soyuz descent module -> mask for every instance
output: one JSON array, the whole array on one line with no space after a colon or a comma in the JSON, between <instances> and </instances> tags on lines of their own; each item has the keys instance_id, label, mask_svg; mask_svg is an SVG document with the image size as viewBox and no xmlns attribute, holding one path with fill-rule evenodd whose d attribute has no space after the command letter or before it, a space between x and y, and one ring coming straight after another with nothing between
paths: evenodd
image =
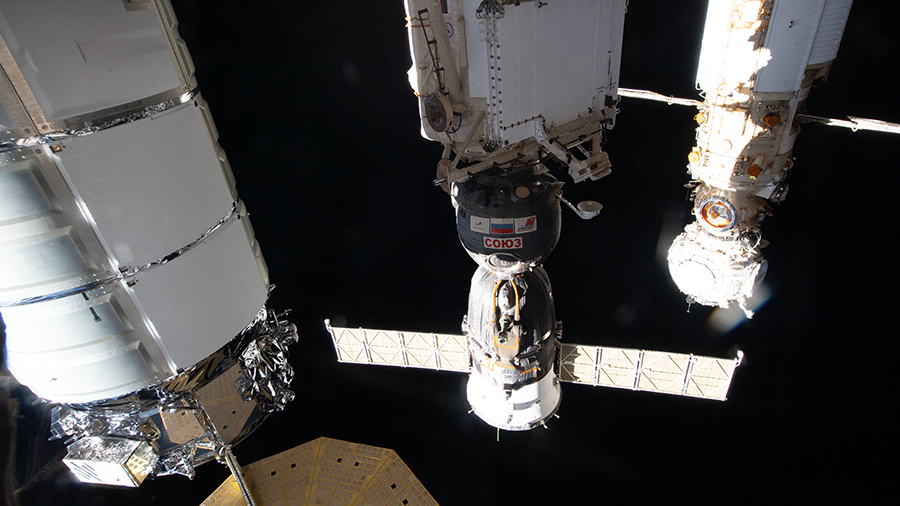
<instances>
[{"instance_id":1,"label":"soyuz descent module","mask_svg":"<svg viewBox=\"0 0 900 506\"><path fill-rule=\"evenodd\" d=\"M576 183L610 174L610 160L602 148L605 133L614 126L625 7L626 1L511 2L467 0L407 0L408 30L413 63L409 76L420 105L423 137L442 143L445 151L437 167L437 184L450 194L461 244L479 266L471 280L468 311L462 326L465 336L331 327L326 320L340 361L468 372L467 397L473 411L489 425L506 430L527 430L543 424L560 407L560 381L724 399L734 370L740 360L562 343L549 278L541 265L559 241L562 202L586 220L600 212L601 205L590 200L575 206L562 199L561 184L549 169L561 166Z\"/></svg>"},{"instance_id":2,"label":"soyuz descent module","mask_svg":"<svg viewBox=\"0 0 900 506\"><path fill-rule=\"evenodd\" d=\"M3 2L0 20L0 195L0 306L6 329L6 362L11 373L38 396L54 403L52 433L68 443L67 465L82 482L137 486L147 477L177 473L193 477L194 466L216 458L236 466L230 448L293 397L286 346L297 339L296 328L265 307L270 287L268 272L205 102L198 93L191 58L176 30L178 26L168 1L133 3L116 0L57 2L47 10L30 2Z\"/></svg>"}]
</instances>

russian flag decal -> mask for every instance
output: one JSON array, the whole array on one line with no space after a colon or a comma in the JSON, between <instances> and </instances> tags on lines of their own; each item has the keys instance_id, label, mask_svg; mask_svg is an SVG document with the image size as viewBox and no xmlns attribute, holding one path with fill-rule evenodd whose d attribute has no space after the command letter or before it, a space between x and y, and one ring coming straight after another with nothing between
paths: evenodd
<instances>
[{"instance_id":1,"label":"russian flag decal","mask_svg":"<svg viewBox=\"0 0 900 506\"><path fill-rule=\"evenodd\" d=\"M515 232L515 228L514 219L492 219L490 226L490 234L512 234Z\"/></svg>"}]
</instances>

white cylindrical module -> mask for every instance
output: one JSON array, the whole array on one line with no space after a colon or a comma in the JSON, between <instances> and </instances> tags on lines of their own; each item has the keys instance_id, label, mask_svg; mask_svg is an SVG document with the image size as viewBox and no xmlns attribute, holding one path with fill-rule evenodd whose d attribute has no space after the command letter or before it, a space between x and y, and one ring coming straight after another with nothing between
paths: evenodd
<instances>
[{"instance_id":1,"label":"white cylindrical module","mask_svg":"<svg viewBox=\"0 0 900 506\"><path fill-rule=\"evenodd\" d=\"M419 99L423 136L434 141L447 142L447 134L462 141L472 129L480 129L466 156L482 157L491 155L482 148L480 128L484 125L495 142L512 145L535 135L531 120L540 116L548 123L561 124L609 106L616 98L626 2L621 0L577 0L548 5L525 2L483 7L481 0L405 0L409 41L413 65L409 72L410 82ZM450 107L450 118L441 108L430 105L429 97L442 97ZM487 114L482 124L477 121L479 111ZM447 27L446 31L432 30L433 26Z\"/></svg>"},{"instance_id":2,"label":"white cylindrical module","mask_svg":"<svg viewBox=\"0 0 900 506\"><path fill-rule=\"evenodd\" d=\"M786 187L783 181L792 164L791 151L799 130L794 120L796 113L803 107L813 81L826 76L831 62L835 59L851 0L800 0L768 2L717 2L709 6L697 76L697 86L705 95L705 110L698 115L697 145L689 157L692 176L712 187L739 192L777 201L782 199Z\"/></svg>"},{"instance_id":3,"label":"white cylindrical module","mask_svg":"<svg viewBox=\"0 0 900 506\"><path fill-rule=\"evenodd\" d=\"M768 2L715 2L709 6L697 74L697 86L705 94L704 111L698 114L697 146L689 157L692 176L710 186L775 200L783 198L783 180L792 163L791 151L799 130L793 118L806 101L812 81L825 77L837 51L850 6L851 0L799 0Z\"/></svg>"},{"instance_id":4,"label":"white cylindrical module","mask_svg":"<svg viewBox=\"0 0 900 506\"><path fill-rule=\"evenodd\" d=\"M574 181L595 180L610 174L610 162L602 147L604 132L614 127L626 1L622 0L575 0L550 4L538 2L482 2L478 0L405 0L410 49L413 65L408 74L411 86L419 99L423 137L444 144L446 165L439 169L438 179L451 183L465 176L457 165L462 160L468 174L513 161L537 162L547 151L568 169ZM457 153L452 164L446 156Z\"/></svg>"},{"instance_id":5,"label":"white cylindrical module","mask_svg":"<svg viewBox=\"0 0 900 506\"><path fill-rule=\"evenodd\" d=\"M8 366L18 380L46 399L66 403L87 403L113 398L161 383L208 357L253 322L266 302L269 285L267 271L242 203L237 198L233 177L204 102L196 93L191 60L175 30L176 21L167 2L140 4L141 9L126 9L120 0L99 0L79 3L56 2L46 10L43 2L4 3L0 9L0 64L6 78L0 81L0 195L0 300L6 331Z\"/></svg>"},{"instance_id":6,"label":"white cylindrical module","mask_svg":"<svg viewBox=\"0 0 900 506\"><path fill-rule=\"evenodd\" d=\"M687 158L692 178L701 182L693 194L699 227L692 224L675 241L669 253L670 270L678 286L691 300L709 305L727 307L730 302L744 303L765 274L765 262L756 246L762 244L759 223L769 212L769 202L784 201L788 190L787 176L793 165L792 148L800 130L795 120L796 114L802 110L814 81L825 77L837 51L852 0L799 0L767 2L711 2L708 10L696 82L705 99L702 110L695 118L698 122L697 143ZM748 249L747 241L757 243Z\"/></svg>"}]
</instances>

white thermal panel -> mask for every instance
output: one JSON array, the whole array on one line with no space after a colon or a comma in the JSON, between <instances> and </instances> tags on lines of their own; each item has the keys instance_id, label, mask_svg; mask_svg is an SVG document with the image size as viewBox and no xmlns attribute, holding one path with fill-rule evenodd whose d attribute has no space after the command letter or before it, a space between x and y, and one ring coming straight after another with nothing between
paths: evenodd
<instances>
[{"instance_id":1,"label":"white thermal panel","mask_svg":"<svg viewBox=\"0 0 900 506\"><path fill-rule=\"evenodd\" d=\"M488 97L491 85L500 88L500 110L504 131L503 138L512 143L535 135L531 119L541 115L548 123L560 124L575 119L596 104L592 103L594 97L614 96L617 91L623 27L624 2L587 0L556 2L538 8L537 3L505 6L503 17L498 21L500 82L489 80L489 66L493 63L488 59L483 24L474 14L481 1L464 0L465 25L470 97ZM518 126L512 126L519 122L526 122Z\"/></svg>"},{"instance_id":2,"label":"white thermal panel","mask_svg":"<svg viewBox=\"0 0 900 506\"><path fill-rule=\"evenodd\" d=\"M818 27L825 0L787 1L776 2L768 28L765 46L770 52L771 58L765 66L760 69L754 88L755 92L777 92L796 91L800 89L800 84L808 64L810 53Z\"/></svg>"},{"instance_id":3,"label":"white thermal panel","mask_svg":"<svg viewBox=\"0 0 900 506\"><path fill-rule=\"evenodd\" d=\"M126 10L122 0L96 0L72 2L45 0L30 0L19 2L3 2L0 18L0 32L47 120L60 119L116 106L178 88L182 83L154 9Z\"/></svg>"},{"instance_id":4,"label":"white thermal panel","mask_svg":"<svg viewBox=\"0 0 900 506\"><path fill-rule=\"evenodd\" d=\"M61 163L96 224L98 230L119 266L139 266L156 260L190 243L228 214L233 204L230 169L220 161L201 107L188 104L174 110L137 122L69 141L60 156ZM155 327L169 355L178 368L191 366L229 341L252 320L264 304L268 289L266 277L257 261L251 238L244 231L246 217L232 220L198 247L166 264L138 275L134 290L140 303Z\"/></svg>"}]
</instances>

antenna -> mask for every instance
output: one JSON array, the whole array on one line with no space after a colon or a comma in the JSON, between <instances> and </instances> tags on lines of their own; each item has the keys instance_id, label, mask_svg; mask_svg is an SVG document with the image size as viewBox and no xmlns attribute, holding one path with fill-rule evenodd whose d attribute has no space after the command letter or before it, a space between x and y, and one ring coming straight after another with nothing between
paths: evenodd
<instances>
[{"instance_id":1,"label":"antenna","mask_svg":"<svg viewBox=\"0 0 900 506\"><path fill-rule=\"evenodd\" d=\"M585 220L589 220L597 216L603 207L599 202L588 200L580 202L577 207L563 197L560 192L559 199L581 218Z\"/></svg>"},{"instance_id":2,"label":"antenna","mask_svg":"<svg viewBox=\"0 0 900 506\"><path fill-rule=\"evenodd\" d=\"M850 129L855 132L861 130L900 134L900 124L879 120L848 116L848 120L833 119L807 114L798 113L795 117L799 123L814 123ZM652 91L623 88L618 88L619 97L634 98L667 103L669 105L691 106L701 110L708 108L702 101L666 96Z\"/></svg>"}]
</instances>

